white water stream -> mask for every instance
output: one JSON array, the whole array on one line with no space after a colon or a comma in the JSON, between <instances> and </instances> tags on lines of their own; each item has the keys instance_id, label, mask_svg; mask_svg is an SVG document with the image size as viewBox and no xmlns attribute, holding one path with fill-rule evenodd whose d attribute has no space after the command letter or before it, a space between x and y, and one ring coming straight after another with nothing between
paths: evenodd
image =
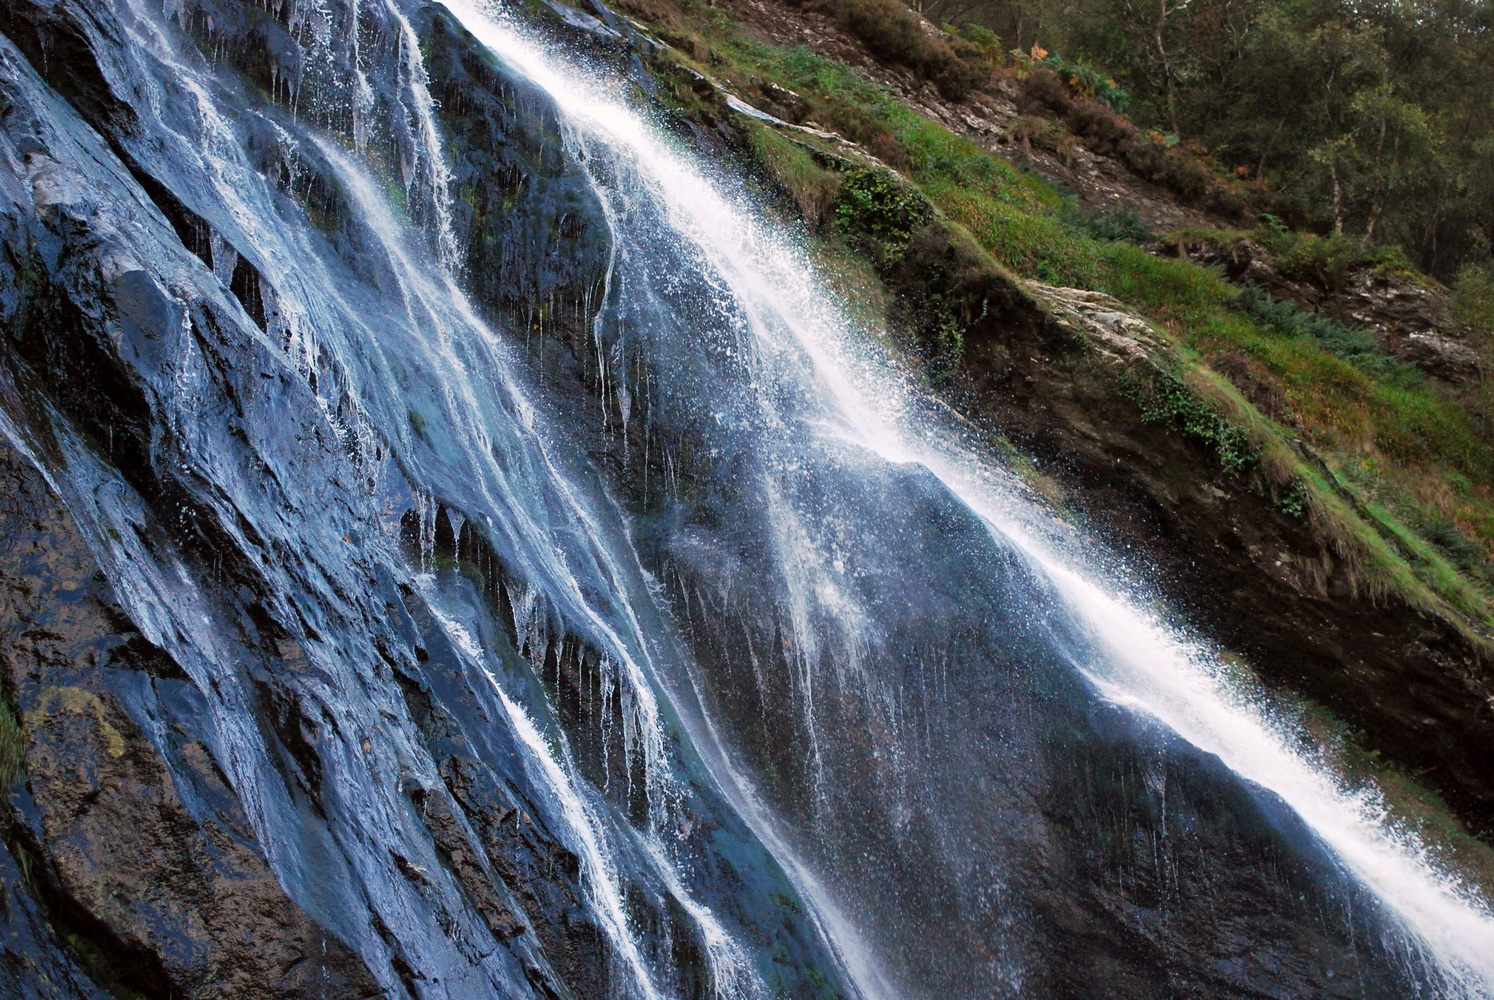
<instances>
[{"instance_id":1,"label":"white water stream","mask_svg":"<svg viewBox=\"0 0 1494 1000\"><path fill-rule=\"evenodd\" d=\"M893 463L916 463L931 471L999 536L1014 544L1046 575L1103 654L1078 666L1106 698L1161 721L1198 748L1218 755L1233 772L1274 792L1310 826L1353 876L1380 898L1403 926L1410 950L1428 958L1429 971L1448 995L1476 997L1494 993L1494 918L1486 902L1441 869L1415 836L1395 828L1374 792L1346 788L1278 722L1229 681L1211 652L1167 627L1068 555L1059 553L1036 528L1046 516L1012 487L1009 478L960 446L950 428L927 417L930 407L918 405L920 390L852 324L823 288L803 250L758 217L751 205L731 199L633 109L618 101L616 84L556 58L499 9L470 0L441 1L492 52L549 94L583 144L594 144L630 166L662 206L673 227L722 278L748 315L755 348L770 356L794 347L813 361L813 390L835 403L836 423L823 429ZM887 991L871 960L861 957L845 920L780 838L739 775L719 773L718 777L737 788L739 806L807 893L822 905L821 920L863 992L874 997Z\"/></svg>"}]
</instances>

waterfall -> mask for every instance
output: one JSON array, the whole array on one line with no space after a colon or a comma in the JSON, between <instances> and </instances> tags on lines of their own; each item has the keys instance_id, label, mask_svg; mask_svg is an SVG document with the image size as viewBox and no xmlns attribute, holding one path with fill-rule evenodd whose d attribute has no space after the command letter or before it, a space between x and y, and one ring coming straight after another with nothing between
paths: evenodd
<instances>
[{"instance_id":1,"label":"waterfall","mask_svg":"<svg viewBox=\"0 0 1494 1000\"><path fill-rule=\"evenodd\" d=\"M1408 946L1431 957L1448 990L1472 997L1494 986L1494 917L1483 900L1438 867L1414 834L1394 828L1376 794L1344 787L1245 692L1234 687L1211 652L1160 623L1034 529L1043 519L998 471L986 468L920 398L913 382L848 324L813 276L814 268L805 254L717 188L635 112L611 98L605 82L550 56L497 8L484 9L474 0L442 0L482 42L552 96L567 118L569 141L588 163L608 162L611 177L597 186L614 220L629 213L626 199L654 199L659 213L720 281L717 294L732 296L743 314L742 351L758 354L763 369L796 349L811 361L813 373L794 388L834 400L817 432L852 444L893 464L915 463L928 470L1000 539L1014 546L1051 583L1089 641L1074 664L1106 699L1158 720L1199 749L1218 755L1236 774L1279 795L1403 923ZM834 575L811 563L793 574L820 600ZM784 559L809 551L800 532L790 532L779 543ZM614 239L625 245L636 232L614 222ZM773 370L756 378L788 381L792 376ZM802 679L805 697L812 698L812 668ZM801 642L811 643L813 629L800 624ZM856 613L848 606L833 609L841 620ZM850 620L844 627L854 634L866 625Z\"/></svg>"},{"instance_id":2,"label":"waterfall","mask_svg":"<svg viewBox=\"0 0 1494 1000\"><path fill-rule=\"evenodd\" d=\"M1208 648L1160 622L994 463L962 424L827 292L805 248L732 177L621 97L637 67L578 61L532 32L520 11L474 0L226 5L207 0L116 0L76 15L109 100L71 107L0 37L0 222L0 249L31 262L21 281L0 253L1 291L45 282L80 315L56 339L93 337L129 407L122 419L70 405L94 369L61 365L40 380L0 352L0 435L60 497L123 615L172 670L93 669L86 679L118 703L171 786L206 816L174 733L198 742L244 819L235 836L326 941L342 942L384 995L431 997L908 997L1219 993L1486 996L1494 987L1494 915L1366 790L1344 786ZM613 30L571 10L566 23L616 40Z\"/></svg>"}]
</instances>

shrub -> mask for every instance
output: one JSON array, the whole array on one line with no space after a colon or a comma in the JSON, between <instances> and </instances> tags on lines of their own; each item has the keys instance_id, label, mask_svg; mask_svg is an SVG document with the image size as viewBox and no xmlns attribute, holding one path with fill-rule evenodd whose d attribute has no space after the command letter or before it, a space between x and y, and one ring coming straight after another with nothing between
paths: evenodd
<instances>
[{"instance_id":1,"label":"shrub","mask_svg":"<svg viewBox=\"0 0 1494 1000\"><path fill-rule=\"evenodd\" d=\"M892 262L899 258L913 234L931 219L932 211L926 200L884 171L861 168L847 172L843 178L841 191L832 209L836 229L856 247L868 253L877 261Z\"/></svg>"},{"instance_id":2,"label":"shrub","mask_svg":"<svg viewBox=\"0 0 1494 1000\"><path fill-rule=\"evenodd\" d=\"M1494 335L1494 270L1486 265L1474 265L1470 264L1460 270L1452 285L1451 310L1453 317L1460 325L1485 336Z\"/></svg>"},{"instance_id":3,"label":"shrub","mask_svg":"<svg viewBox=\"0 0 1494 1000\"><path fill-rule=\"evenodd\" d=\"M1139 132L1136 127L1107 105L1091 101L1072 102L1065 116L1065 120L1074 131L1088 139L1093 149L1099 153L1123 154L1138 141Z\"/></svg>"},{"instance_id":4,"label":"shrub","mask_svg":"<svg viewBox=\"0 0 1494 1000\"><path fill-rule=\"evenodd\" d=\"M963 100L971 91L985 85L990 79L991 71L979 47L955 37L950 39L936 38L926 39L921 74L936 86L942 96L953 101Z\"/></svg>"},{"instance_id":5,"label":"shrub","mask_svg":"<svg viewBox=\"0 0 1494 1000\"><path fill-rule=\"evenodd\" d=\"M1401 248L1395 246L1367 247L1357 238L1341 234L1321 235L1292 232L1271 216L1254 233L1255 238L1272 254L1273 261L1281 273L1296 280L1312 282L1332 291L1342 291L1351 275L1366 268L1374 268L1385 273L1404 274L1413 271Z\"/></svg>"},{"instance_id":6,"label":"shrub","mask_svg":"<svg viewBox=\"0 0 1494 1000\"><path fill-rule=\"evenodd\" d=\"M1038 64L1052 72L1076 94L1088 100L1102 102L1118 112L1123 112L1130 102L1130 95L1110 77L1085 62L1071 60L1054 53L1049 55Z\"/></svg>"},{"instance_id":7,"label":"shrub","mask_svg":"<svg viewBox=\"0 0 1494 1000\"><path fill-rule=\"evenodd\" d=\"M899 0L846 0L843 7L842 21L847 29L864 43L872 53L882 59L917 69L923 62L925 40L916 16Z\"/></svg>"},{"instance_id":8,"label":"shrub","mask_svg":"<svg viewBox=\"0 0 1494 1000\"><path fill-rule=\"evenodd\" d=\"M1072 97L1066 85L1057 75L1045 68L1037 68L1030 72L1023 78L1020 91L1021 103L1024 110L1044 110L1055 113L1062 114L1068 111L1072 103Z\"/></svg>"},{"instance_id":9,"label":"shrub","mask_svg":"<svg viewBox=\"0 0 1494 1000\"><path fill-rule=\"evenodd\" d=\"M1080 214L1070 222L1081 232L1093 238L1110 242L1124 242L1143 244L1155 242L1157 233L1132 209L1112 209L1099 215L1087 216Z\"/></svg>"}]
</instances>

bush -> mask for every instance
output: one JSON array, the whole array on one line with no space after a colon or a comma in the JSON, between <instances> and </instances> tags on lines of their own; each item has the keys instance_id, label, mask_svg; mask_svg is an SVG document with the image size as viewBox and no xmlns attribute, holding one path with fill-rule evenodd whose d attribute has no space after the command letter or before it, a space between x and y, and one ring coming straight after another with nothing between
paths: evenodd
<instances>
[{"instance_id":1,"label":"bush","mask_svg":"<svg viewBox=\"0 0 1494 1000\"><path fill-rule=\"evenodd\" d=\"M1114 79L1082 61L1069 60L1053 52L1037 64L1050 70L1076 94L1088 100L1102 102L1118 112L1123 112L1130 102L1130 94L1119 86Z\"/></svg>"},{"instance_id":2,"label":"bush","mask_svg":"<svg viewBox=\"0 0 1494 1000\"><path fill-rule=\"evenodd\" d=\"M899 0L845 0L841 19L847 29L865 44L872 53L882 59L916 69L923 64L925 40L916 16Z\"/></svg>"},{"instance_id":3,"label":"bush","mask_svg":"<svg viewBox=\"0 0 1494 1000\"><path fill-rule=\"evenodd\" d=\"M1454 320L1469 330L1487 337L1494 334L1494 270L1486 265L1470 264L1460 270L1452 285L1451 310Z\"/></svg>"},{"instance_id":4,"label":"bush","mask_svg":"<svg viewBox=\"0 0 1494 1000\"><path fill-rule=\"evenodd\" d=\"M924 199L886 172L862 168L847 172L843 178L841 191L832 209L835 227L851 244L869 254L878 262L892 262L898 260L913 234L932 218L932 210Z\"/></svg>"},{"instance_id":5,"label":"bush","mask_svg":"<svg viewBox=\"0 0 1494 1000\"><path fill-rule=\"evenodd\" d=\"M1366 268L1374 268L1385 273L1404 274L1413 270L1401 249L1396 246L1365 247L1360 239L1343 234L1319 235L1291 231L1273 217L1269 216L1253 235L1272 255L1273 261L1281 273L1296 280L1315 283L1331 291L1342 291L1351 275Z\"/></svg>"},{"instance_id":6,"label":"bush","mask_svg":"<svg viewBox=\"0 0 1494 1000\"><path fill-rule=\"evenodd\" d=\"M920 73L934 85L946 100L961 101L973 90L986 83L990 76L990 70L982 63L980 50L965 49L969 59L963 58L956 47L960 40L955 38L953 43L937 38L926 39Z\"/></svg>"},{"instance_id":7,"label":"bush","mask_svg":"<svg viewBox=\"0 0 1494 1000\"><path fill-rule=\"evenodd\" d=\"M1113 209L1099 215L1077 217L1072 223L1077 229L1093 238L1109 242L1124 242L1143 244L1154 242L1158 234L1132 209Z\"/></svg>"},{"instance_id":8,"label":"bush","mask_svg":"<svg viewBox=\"0 0 1494 1000\"><path fill-rule=\"evenodd\" d=\"M1061 115L1066 113L1073 103L1070 91L1061 79L1048 69L1038 68L1030 72L1022 79L1020 93L1022 110L1044 110Z\"/></svg>"},{"instance_id":9,"label":"bush","mask_svg":"<svg viewBox=\"0 0 1494 1000\"><path fill-rule=\"evenodd\" d=\"M944 98L954 101L962 100L973 90L989 81L992 65L982 44L957 37L927 37L918 17L899 0L819 0L818 8L833 15L881 61L905 67L932 83Z\"/></svg>"}]
</instances>

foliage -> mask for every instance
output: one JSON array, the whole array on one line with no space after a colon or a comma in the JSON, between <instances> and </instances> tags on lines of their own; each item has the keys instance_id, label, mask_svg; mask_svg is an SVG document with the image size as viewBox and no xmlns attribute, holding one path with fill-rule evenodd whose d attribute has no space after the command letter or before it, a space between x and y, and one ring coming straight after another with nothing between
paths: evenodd
<instances>
[{"instance_id":1,"label":"foliage","mask_svg":"<svg viewBox=\"0 0 1494 1000\"><path fill-rule=\"evenodd\" d=\"M924 54L923 34L917 20L907 6L897 0L846 0L841 8L841 17L847 28L864 42L872 53L885 60L915 68L919 66Z\"/></svg>"},{"instance_id":2,"label":"foliage","mask_svg":"<svg viewBox=\"0 0 1494 1000\"><path fill-rule=\"evenodd\" d=\"M1128 242L1138 244L1147 244L1155 241L1158 234L1132 209L1113 209L1098 215L1088 215L1076 212L1069 215L1069 223L1093 239L1109 242Z\"/></svg>"},{"instance_id":3,"label":"foliage","mask_svg":"<svg viewBox=\"0 0 1494 1000\"><path fill-rule=\"evenodd\" d=\"M1251 284L1241 289L1235 301L1240 309L1265 325L1290 336L1313 338L1330 353L1345 360L1367 374L1390 384L1411 388L1422 387L1426 379L1417 368L1396 358L1386 350L1375 333L1364 328L1348 325L1318 314L1303 312L1291 301L1275 301L1266 293Z\"/></svg>"},{"instance_id":4,"label":"foliage","mask_svg":"<svg viewBox=\"0 0 1494 1000\"><path fill-rule=\"evenodd\" d=\"M1021 51L1038 44L1085 64L1104 67L1131 97L1128 109L1140 125L1182 137L1258 184L1269 184L1281 213L1297 226L1347 234L1362 244L1399 244L1419 267L1446 281L1466 265L1494 261L1494 90L1488 79L1494 60L1494 5L1466 0L1427 0L1402 4L1355 4L1342 0L1286 3L1281 0L933 0L923 9L941 20L982 25Z\"/></svg>"},{"instance_id":5,"label":"foliage","mask_svg":"<svg viewBox=\"0 0 1494 1000\"><path fill-rule=\"evenodd\" d=\"M1121 391L1141 407L1142 419L1147 423L1170 422L1185 435L1212 449L1227 475L1240 475L1255 466L1260 460L1260 450L1245 431L1225 420L1219 412L1203 400L1180 379L1170 373L1155 371L1148 376L1139 376L1127 370L1121 377Z\"/></svg>"},{"instance_id":6,"label":"foliage","mask_svg":"<svg viewBox=\"0 0 1494 1000\"><path fill-rule=\"evenodd\" d=\"M1303 480L1297 479L1292 482L1288 488L1280 492L1276 498L1276 507L1282 513L1297 520L1304 520L1307 515L1310 499L1310 492Z\"/></svg>"},{"instance_id":7,"label":"foliage","mask_svg":"<svg viewBox=\"0 0 1494 1000\"><path fill-rule=\"evenodd\" d=\"M1077 94L1089 100L1098 100L1108 105L1117 112L1124 112L1131 101L1130 94L1118 85L1114 79L1082 60L1070 60L1055 53L1051 53L1038 63L1053 72Z\"/></svg>"},{"instance_id":8,"label":"foliage","mask_svg":"<svg viewBox=\"0 0 1494 1000\"><path fill-rule=\"evenodd\" d=\"M832 209L836 230L856 246L881 259L896 261L917 229L929 221L931 213L927 202L886 172L864 168L848 171L842 178L841 192Z\"/></svg>"},{"instance_id":9,"label":"foliage","mask_svg":"<svg viewBox=\"0 0 1494 1000\"><path fill-rule=\"evenodd\" d=\"M960 28L948 25L943 26L946 32L964 41L968 47L966 51L977 57L991 72L1003 69L1006 65L1007 59L999 36L988 29L977 24L967 24Z\"/></svg>"},{"instance_id":10,"label":"foliage","mask_svg":"<svg viewBox=\"0 0 1494 1000\"><path fill-rule=\"evenodd\" d=\"M960 101L989 78L992 67L985 51L979 44L966 42L958 38L943 38L926 35L918 19L901 0L815 0L816 7L837 18L846 30L861 40L876 57L889 63L907 67L934 84L944 98Z\"/></svg>"},{"instance_id":11,"label":"foliage","mask_svg":"<svg viewBox=\"0 0 1494 1000\"><path fill-rule=\"evenodd\" d=\"M1494 338L1494 265L1468 265L1460 270L1452 285L1451 310L1454 321L1481 339Z\"/></svg>"},{"instance_id":12,"label":"foliage","mask_svg":"<svg viewBox=\"0 0 1494 1000\"><path fill-rule=\"evenodd\" d=\"M1386 273L1409 274L1414 270L1399 246L1368 246L1362 240L1340 234L1324 236L1291 231L1278 219L1268 214L1252 236L1271 253L1274 266L1286 277L1317 284L1332 292L1343 291L1351 275L1369 267Z\"/></svg>"}]
</instances>

